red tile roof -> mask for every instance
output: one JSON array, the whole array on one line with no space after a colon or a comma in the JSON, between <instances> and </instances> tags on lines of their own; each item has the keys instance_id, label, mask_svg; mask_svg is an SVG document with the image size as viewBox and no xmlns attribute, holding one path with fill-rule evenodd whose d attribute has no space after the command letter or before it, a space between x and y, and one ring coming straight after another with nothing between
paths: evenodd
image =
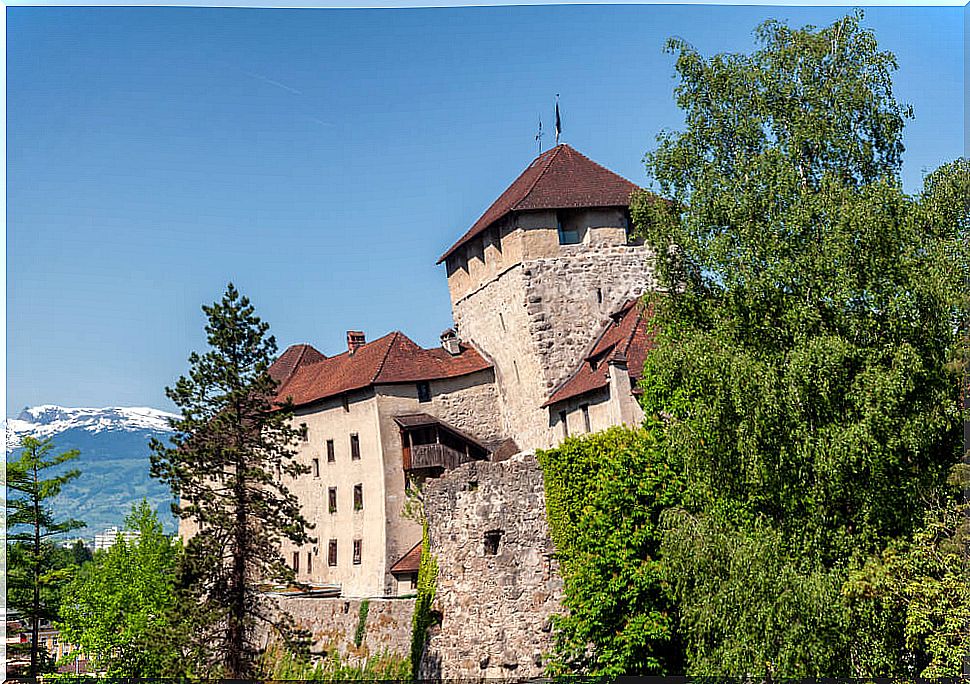
<instances>
[{"instance_id":1,"label":"red tile roof","mask_svg":"<svg viewBox=\"0 0 970 684\"><path fill-rule=\"evenodd\" d=\"M388 570L393 575L417 573L419 568L421 556L421 542L418 542Z\"/></svg>"},{"instance_id":2,"label":"red tile roof","mask_svg":"<svg viewBox=\"0 0 970 684\"><path fill-rule=\"evenodd\" d=\"M295 367L282 383L276 395L280 401L290 396L295 406L302 405L376 384L388 384L452 378L491 368L491 364L484 360L474 349L463 347L458 355L452 355L442 348L423 349L402 333L392 332L372 342L364 344L352 354L345 352L336 356L309 360ZM285 353L269 372L282 374L284 369L275 367L287 357Z\"/></svg>"},{"instance_id":3,"label":"red tile roof","mask_svg":"<svg viewBox=\"0 0 970 684\"><path fill-rule=\"evenodd\" d=\"M279 383L284 383L301 364L312 363L328 358L309 344L298 344L289 346L283 353L272 365L269 370L271 377Z\"/></svg>"},{"instance_id":4,"label":"red tile roof","mask_svg":"<svg viewBox=\"0 0 970 684\"><path fill-rule=\"evenodd\" d=\"M528 210L597 207L628 207L631 193L638 189L636 185L593 161L566 144L561 144L542 154L534 160L461 238L438 260L439 264L469 241L511 212Z\"/></svg>"},{"instance_id":5,"label":"red tile roof","mask_svg":"<svg viewBox=\"0 0 970 684\"><path fill-rule=\"evenodd\" d=\"M555 390L544 407L608 386L609 362L625 360L631 379L637 380L641 377L646 355L652 345L649 326L649 319L652 313L635 299L627 302L611 317L611 322L600 336L594 347L571 376Z\"/></svg>"}]
</instances>

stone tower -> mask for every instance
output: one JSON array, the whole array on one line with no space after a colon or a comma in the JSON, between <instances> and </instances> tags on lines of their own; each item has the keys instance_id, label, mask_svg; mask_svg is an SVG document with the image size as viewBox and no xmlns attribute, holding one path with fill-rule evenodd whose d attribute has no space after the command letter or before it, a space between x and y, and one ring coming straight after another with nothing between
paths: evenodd
<instances>
[{"instance_id":1,"label":"stone tower","mask_svg":"<svg viewBox=\"0 0 970 684\"><path fill-rule=\"evenodd\" d=\"M548 410L541 406L583 359L612 312L654 286L651 250L630 240L629 197L638 187L566 145L559 145L536 158L474 224L438 261L446 264L454 320L461 340L474 346L494 364L504 427L521 449L550 447L559 441Z\"/></svg>"}]
</instances>

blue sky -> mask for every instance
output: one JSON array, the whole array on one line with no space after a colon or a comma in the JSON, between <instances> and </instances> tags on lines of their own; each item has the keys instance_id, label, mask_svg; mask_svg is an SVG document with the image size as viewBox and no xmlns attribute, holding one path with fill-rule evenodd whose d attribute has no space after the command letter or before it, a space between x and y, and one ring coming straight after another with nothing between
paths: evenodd
<instances>
[{"instance_id":1,"label":"blue sky","mask_svg":"<svg viewBox=\"0 0 970 684\"><path fill-rule=\"evenodd\" d=\"M833 7L625 6L596 5L385 10L162 8L7 8L7 413L14 416L24 405L147 405L171 409L162 389L185 370L188 352L204 348L200 305L217 299L230 279L251 298L281 345L308 341L328 355L342 350L346 329L363 329L370 340L397 328L427 346L452 322L444 271L434 263L535 155L534 129L541 114L550 147L554 98L560 92L565 142L637 183L648 184L641 161L660 129L677 129L683 121L673 102L673 64L661 48L669 35L684 37L703 53L751 50L753 26L771 16L797 25L829 23L847 10ZM864 21L900 60L895 92L916 111L907 129L904 183L917 191L924 173L964 152L964 8L873 7Z\"/></svg>"}]
</instances>

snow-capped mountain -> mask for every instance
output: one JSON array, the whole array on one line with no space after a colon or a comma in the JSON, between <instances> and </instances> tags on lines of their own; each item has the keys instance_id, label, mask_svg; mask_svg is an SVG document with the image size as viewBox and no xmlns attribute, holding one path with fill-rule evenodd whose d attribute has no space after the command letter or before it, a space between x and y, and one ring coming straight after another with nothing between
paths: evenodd
<instances>
[{"instance_id":1,"label":"snow-capped mountain","mask_svg":"<svg viewBox=\"0 0 970 684\"><path fill-rule=\"evenodd\" d=\"M46 438L68 430L81 429L93 433L116 430L125 431L147 430L165 432L170 432L168 420L176 416L157 409L144 407L69 408L53 405L42 405L31 408L25 408L16 419L8 419L6 427L6 447L8 451L17 448L23 435L28 434L40 438Z\"/></svg>"},{"instance_id":2,"label":"snow-capped mountain","mask_svg":"<svg viewBox=\"0 0 970 684\"><path fill-rule=\"evenodd\" d=\"M175 531L175 521L170 511L171 495L166 486L149 476L150 458L149 441L153 438L164 440L173 433L167 420L173 415L160 410L142 407L71 408L49 405L24 409L17 418L5 421L7 461L17 458L22 437L27 434L40 438L52 438L55 454L71 449L79 449L80 456L63 467L79 468L81 476L66 485L53 504L56 517L81 519L87 526L71 535L90 537L108 527L122 525L133 504L145 498L157 509L160 520L168 531Z\"/></svg>"}]
</instances>

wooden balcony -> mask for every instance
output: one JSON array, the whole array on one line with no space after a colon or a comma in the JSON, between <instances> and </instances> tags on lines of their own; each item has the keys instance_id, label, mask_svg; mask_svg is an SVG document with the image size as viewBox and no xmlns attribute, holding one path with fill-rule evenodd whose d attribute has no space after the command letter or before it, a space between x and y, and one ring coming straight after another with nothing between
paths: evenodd
<instances>
[{"instance_id":1,"label":"wooden balcony","mask_svg":"<svg viewBox=\"0 0 970 684\"><path fill-rule=\"evenodd\" d=\"M416 470L421 469L440 468L450 470L474 459L468 454L441 443L433 443L429 444L420 444L412 445L410 449L410 469Z\"/></svg>"}]
</instances>

